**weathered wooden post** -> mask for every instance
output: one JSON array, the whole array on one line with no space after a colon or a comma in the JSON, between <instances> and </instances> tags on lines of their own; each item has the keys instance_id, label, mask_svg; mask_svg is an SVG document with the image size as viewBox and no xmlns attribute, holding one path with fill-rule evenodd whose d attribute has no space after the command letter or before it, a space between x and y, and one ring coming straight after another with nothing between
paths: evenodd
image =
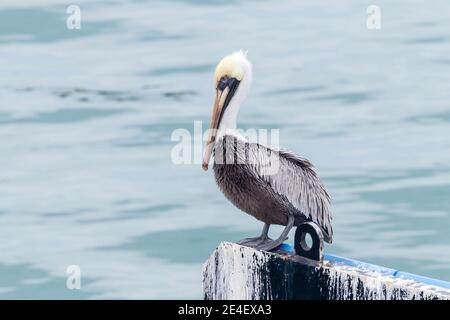
<instances>
[{"instance_id":1,"label":"weathered wooden post","mask_svg":"<svg viewBox=\"0 0 450 320\"><path fill-rule=\"evenodd\" d=\"M298 227L295 236L295 252L290 245L284 244L275 252L264 252L224 241L214 251L206 262L203 269L204 299L354 299L371 300L450 299L450 283L378 266L354 260L331 255L323 255L323 245L320 229L310 222ZM311 246L306 245L305 236L308 232L311 236L313 241Z\"/></svg>"}]
</instances>

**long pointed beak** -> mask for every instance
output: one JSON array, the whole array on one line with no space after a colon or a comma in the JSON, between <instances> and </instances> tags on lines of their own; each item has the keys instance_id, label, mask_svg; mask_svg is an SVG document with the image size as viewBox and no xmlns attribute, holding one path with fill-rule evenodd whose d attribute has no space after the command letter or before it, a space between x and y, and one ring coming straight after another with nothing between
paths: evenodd
<instances>
[{"instance_id":1,"label":"long pointed beak","mask_svg":"<svg viewBox=\"0 0 450 320\"><path fill-rule=\"evenodd\" d=\"M224 104L228 95L229 89L227 86L223 91L218 89L216 90L216 94L214 102L213 108L210 125L208 133L208 138L206 143L205 148L202 164L202 168L207 172L209 161L211 157L214 144L216 137L217 131L219 127L223 112Z\"/></svg>"}]
</instances>

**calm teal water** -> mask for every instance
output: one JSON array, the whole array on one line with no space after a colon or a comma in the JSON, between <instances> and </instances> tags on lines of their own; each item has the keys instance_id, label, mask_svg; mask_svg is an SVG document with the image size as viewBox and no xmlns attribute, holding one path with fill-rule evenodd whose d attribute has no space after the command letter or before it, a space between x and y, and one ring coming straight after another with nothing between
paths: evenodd
<instances>
[{"instance_id":1,"label":"calm teal water","mask_svg":"<svg viewBox=\"0 0 450 320\"><path fill-rule=\"evenodd\" d=\"M194 120L209 121L212 99L212 71L219 58L239 48L247 49L254 66L253 91L241 111L239 122L242 128L279 128L281 144L312 160L333 196L335 243L325 249L329 252L450 281L450 25L448 1L412 1L380 2L383 29L369 32L366 27L366 3L358 1L320 5L315 1L75 1L82 9L82 29L66 30L66 7L56 0L36 1L17 0L0 5L0 298L201 298L201 265L220 240L235 240L260 233L261 225L229 204L216 187L211 172L204 173L199 165L174 165L170 159L172 130L179 128L193 129ZM82 290L66 290L66 267L77 264L81 267Z\"/></svg>"}]
</instances>

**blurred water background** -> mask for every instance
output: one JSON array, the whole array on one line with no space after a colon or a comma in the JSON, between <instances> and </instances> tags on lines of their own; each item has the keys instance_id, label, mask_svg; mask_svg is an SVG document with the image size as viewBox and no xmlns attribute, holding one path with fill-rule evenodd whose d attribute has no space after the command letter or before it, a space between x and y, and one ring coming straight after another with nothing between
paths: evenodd
<instances>
[{"instance_id":1,"label":"blurred water background","mask_svg":"<svg viewBox=\"0 0 450 320\"><path fill-rule=\"evenodd\" d=\"M208 124L212 102L212 71L221 57L239 48L245 49L254 65L253 91L239 113L240 128L279 128L281 144L313 161L333 197L335 244L326 247L328 252L450 281L450 36L449 1L397 1L343 1L183 1L77 0L72 3L54 0L32 1L2 1L0 5L0 298L201 298L201 265L221 240L233 241L260 233L261 223L235 209L217 189L211 171L204 173L199 165L174 165L171 161L171 132L179 127L192 131L195 119ZM82 290L66 289L66 267L77 264L81 267ZM79 4L82 16L80 31L66 29L67 5ZM366 8L372 3L381 7L381 30L366 29Z\"/></svg>"}]
</instances>

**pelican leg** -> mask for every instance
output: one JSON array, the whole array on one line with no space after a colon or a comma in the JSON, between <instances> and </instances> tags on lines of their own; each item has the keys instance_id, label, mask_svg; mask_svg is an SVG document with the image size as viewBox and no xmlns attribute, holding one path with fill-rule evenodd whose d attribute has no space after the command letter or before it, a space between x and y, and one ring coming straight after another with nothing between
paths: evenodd
<instances>
[{"instance_id":1,"label":"pelican leg","mask_svg":"<svg viewBox=\"0 0 450 320\"><path fill-rule=\"evenodd\" d=\"M259 250L266 251L270 251L276 248L280 245L287 239L288 239L288 235L294 224L295 219L293 215L288 217L288 222L285 228L281 234L280 237L275 240L268 239L257 245L255 248Z\"/></svg>"},{"instance_id":2,"label":"pelican leg","mask_svg":"<svg viewBox=\"0 0 450 320\"><path fill-rule=\"evenodd\" d=\"M270 225L271 224L265 223L262 231L261 235L257 237L247 238L241 240L237 242L237 244L246 246L251 247L255 247L262 242L266 241L268 238L269 240L268 233Z\"/></svg>"}]
</instances>

